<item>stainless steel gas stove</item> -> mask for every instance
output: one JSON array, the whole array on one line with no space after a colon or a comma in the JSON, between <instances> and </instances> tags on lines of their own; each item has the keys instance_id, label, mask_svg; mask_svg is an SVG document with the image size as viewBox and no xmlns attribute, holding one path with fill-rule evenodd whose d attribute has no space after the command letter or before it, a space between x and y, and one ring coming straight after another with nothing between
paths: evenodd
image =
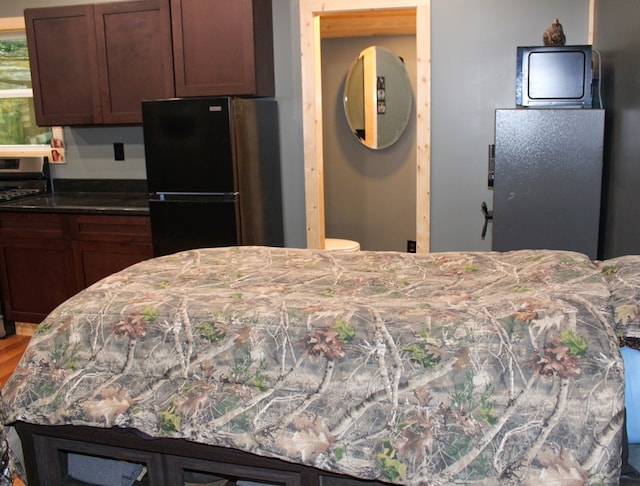
<instances>
[{"instance_id":1,"label":"stainless steel gas stove","mask_svg":"<svg viewBox=\"0 0 640 486\"><path fill-rule=\"evenodd\" d=\"M19 158L0 158L0 203L44 193L47 192L49 179L48 174L48 165L45 157L21 157Z\"/></svg>"}]
</instances>

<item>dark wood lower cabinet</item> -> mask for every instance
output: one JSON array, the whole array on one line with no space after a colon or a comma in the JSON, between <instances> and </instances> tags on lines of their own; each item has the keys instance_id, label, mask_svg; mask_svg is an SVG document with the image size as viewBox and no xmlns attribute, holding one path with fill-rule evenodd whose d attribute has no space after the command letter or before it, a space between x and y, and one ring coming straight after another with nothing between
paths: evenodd
<instances>
[{"instance_id":1,"label":"dark wood lower cabinet","mask_svg":"<svg viewBox=\"0 0 640 486\"><path fill-rule=\"evenodd\" d=\"M117 469L123 470L128 465L141 469L140 477L144 482L138 482L134 484L162 485L166 483L163 477L162 457L158 454L132 449L113 447L100 444L88 444L61 438L56 438L37 435L33 437L33 444L38 453L38 485L45 486L68 485L73 486L87 486L92 484L91 480L101 479L100 484L107 484L98 475L112 476L118 473Z\"/></svg>"},{"instance_id":2,"label":"dark wood lower cabinet","mask_svg":"<svg viewBox=\"0 0 640 486\"><path fill-rule=\"evenodd\" d=\"M152 251L149 218L145 216L95 215L12 212L0 212L0 287L5 318L14 321L38 323L58 305L79 291L104 277L152 256Z\"/></svg>"},{"instance_id":3,"label":"dark wood lower cabinet","mask_svg":"<svg viewBox=\"0 0 640 486\"><path fill-rule=\"evenodd\" d=\"M113 428L107 429L82 426L40 426L18 422L16 426L22 442L29 484L87 486L87 482L80 482L73 477L74 471L69 470L70 463L69 454L76 455L73 459L81 468L83 457L93 469L94 481L98 480L97 474L98 468L90 464L94 459L123 461L131 466L143 466L143 472L135 485L181 486L199 484L223 484L217 482L227 480L227 486L246 484L270 486L385 486L383 482L362 480L328 473L315 468L226 448L200 444L186 440L144 437L128 429Z\"/></svg>"},{"instance_id":4,"label":"dark wood lower cabinet","mask_svg":"<svg viewBox=\"0 0 640 486\"><path fill-rule=\"evenodd\" d=\"M35 239L17 239L10 242L3 242L0 247L3 261L2 282L2 296L5 315L9 320L27 322L38 322L54 308L69 297L77 292L77 288L73 271L73 260L63 241L41 240Z\"/></svg>"},{"instance_id":5,"label":"dark wood lower cabinet","mask_svg":"<svg viewBox=\"0 0 640 486\"><path fill-rule=\"evenodd\" d=\"M165 464L165 478L166 484L177 485L195 484L200 483L213 484L217 481L226 480L233 486L239 480L267 486L303 486L307 483L301 483L301 475L296 472L229 463L212 460L205 460L186 457L168 455L164 456Z\"/></svg>"},{"instance_id":6,"label":"dark wood lower cabinet","mask_svg":"<svg viewBox=\"0 0 640 486\"><path fill-rule=\"evenodd\" d=\"M77 281L82 289L109 275L148 258L152 257L152 249L149 217L78 215L71 219L71 227L73 255Z\"/></svg>"}]
</instances>

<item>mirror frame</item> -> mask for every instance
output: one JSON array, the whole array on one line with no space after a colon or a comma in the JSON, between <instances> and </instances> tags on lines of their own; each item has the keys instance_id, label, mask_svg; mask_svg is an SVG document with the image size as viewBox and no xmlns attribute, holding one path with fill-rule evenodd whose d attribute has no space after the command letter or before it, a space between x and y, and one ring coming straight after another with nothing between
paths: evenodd
<instances>
[{"instance_id":1,"label":"mirror frame","mask_svg":"<svg viewBox=\"0 0 640 486\"><path fill-rule=\"evenodd\" d=\"M415 19L414 32L416 39L417 66L416 105L416 251L422 254L430 251L430 98L431 94L430 69L431 42L430 37L430 0L353 0L346 6L344 0L300 0L300 32L303 126L307 247L319 249L324 247L325 233L323 139L322 133L321 52L321 18L335 20L343 14L365 20L366 27L357 32L363 36L384 33L384 28L391 22L375 22L376 17L381 13L388 19L392 15L410 12ZM355 30L350 28L350 33L342 36L354 35Z\"/></svg>"},{"instance_id":2,"label":"mirror frame","mask_svg":"<svg viewBox=\"0 0 640 486\"><path fill-rule=\"evenodd\" d=\"M381 150L389 147L398 141L405 131L411 117L413 105L413 90L406 67L401 57L386 47L373 45L362 50L351 64L345 79L343 94L343 108L346 120L353 135L361 144L373 150ZM381 60L387 61L381 64Z\"/></svg>"}]
</instances>

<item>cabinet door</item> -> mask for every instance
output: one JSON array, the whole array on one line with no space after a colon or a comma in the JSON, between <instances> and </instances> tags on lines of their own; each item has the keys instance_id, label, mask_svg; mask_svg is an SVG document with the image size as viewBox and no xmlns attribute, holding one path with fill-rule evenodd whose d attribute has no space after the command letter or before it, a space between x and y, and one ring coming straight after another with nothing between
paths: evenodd
<instances>
[{"instance_id":1,"label":"cabinet door","mask_svg":"<svg viewBox=\"0 0 640 486\"><path fill-rule=\"evenodd\" d=\"M320 486L383 486L387 483L382 483L378 481L353 479L343 477L324 475L319 475L319 482Z\"/></svg>"},{"instance_id":2,"label":"cabinet door","mask_svg":"<svg viewBox=\"0 0 640 486\"><path fill-rule=\"evenodd\" d=\"M152 253L151 245L142 245L118 243L96 242L74 242L74 248L75 262L81 285L84 289L105 277L124 269L134 264L151 257Z\"/></svg>"},{"instance_id":3,"label":"cabinet door","mask_svg":"<svg viewBox=\"0 0 640 486\"><path fill-rule=\"evenodd\" d=\"M191 458L166 455L164 459L166 464L165 477L167 484L179 486L198 483L207 484L226 484L225 480L230 484L240 483L270 486L302 486L301 478L299 473L291 471L278 470L259 467Z\"/></svg>"},{"instance_id":4,"label":"cabinet door","mask_svg":"<svg viewBox=\"0 0 640 486\"><path fill-rule=\"evenodd\" d=\"M80 290L77 286L73 269L73 257L66 239L65 221L60 215L17 213L3 213L0 217L0 258L2 262L0 269L0 281L5 314L9 320L38 323L57 306Z\"/></svg>"},{"instance_id":5,"label":"cabinet door","mask_svg":"<svg viewBox=\"0 0 640 486\"><path fill-rule=\"evenodd\" d=\"M171 12L176 92L177 96L226 95L274 96L272 12L270 0L171 0Z\"/></svg>"},{"instance_id":6,"label":"cabinet door","mask_svg":"<svg viewBox=\"0 0 640 486\"><path fill-rule=\"evenodd\" d=\"M30 483L45 486L71 485L116 484L116 479L121 480L122 484L159 485L167 484L163 478L162 457L155 453L126 448L126 441L119 447L34 434L31 439L29 454L37 459L33 462L34 466L28 471ZM119 475L124 476L123 471L131 473L140 471L141 479L132 483Z\"/></svg>"},{"instance_id":7,"label":"cabinet door","mask_svg":"<svg viewBox=\"0 0 640 486\"><path fill-rule=\"evenodd\" d=\"M141 216L118 216L76 215L71 217L71 229L73 250L77 282L80 287L84 288L107 276L119 271L133 264L152 257L151 235L149 218Z\"/></svg>"},{"instance_id":8,"label":"cabinet door","mask_svg":"<svg viewBox=\"0 0 640 486\"><path fill-rule=\"evenodd\" d=\"M96 20L98 59L104 123L142 123L140 102L145 99L170 98L174 96L173 64L170 29L169 6L167 1L153 0L98 4L94 5Z\"/></svg>"},{"instance_id":9,"label":"cabinet door","mask_svg":"<svg viewBox=\"0 0 640 486\"><path fill-rule=\"evenodd\" d=\"M594 259L598 257L598 248L604 140L605 110L587 109L501 109L496 111L495 128L495 164L492 250L507 251L525 248L570 250L583 253Z\"/></svg>"},{"instance_id":10,"label":"cabinet door","mask_svg":"<svg viewBox=\"0 0 640 486\"><path fill-rule=\"evenodd\" d=\"M78 6L25 9L26 28L33 87L36 120L39 125L53 125L92 124L100 121L102 117L99 90L98 70L96 56L96 43L95 26L92 5L78 5Z\"/></svg>"}]
</instances>

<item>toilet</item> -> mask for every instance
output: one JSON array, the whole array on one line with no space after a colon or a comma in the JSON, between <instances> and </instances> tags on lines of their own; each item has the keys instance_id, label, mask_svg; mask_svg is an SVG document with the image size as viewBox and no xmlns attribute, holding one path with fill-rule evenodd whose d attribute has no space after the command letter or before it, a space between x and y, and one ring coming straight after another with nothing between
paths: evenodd
<instances>
[{"instance_id":1,"label":"toilet","mask_svg":"<svg viewBox=\"0 0 640 486\"><path fill-rule=\"evenodd\" d=\"M355 252L360 250L360 244L355 241L345 239L331 238L325 238L325 244L324 249L329 251L344 252Z\"/></svg>"}]
</instances>

